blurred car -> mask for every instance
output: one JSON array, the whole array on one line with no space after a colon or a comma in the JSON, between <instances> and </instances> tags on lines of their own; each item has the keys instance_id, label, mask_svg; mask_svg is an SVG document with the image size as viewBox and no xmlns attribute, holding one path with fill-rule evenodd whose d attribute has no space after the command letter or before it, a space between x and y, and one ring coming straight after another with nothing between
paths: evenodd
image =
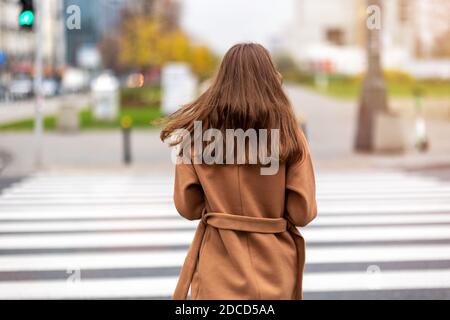
<instances>
[{"instance_id":1,"label":"blurred car","mask_svg":"<svg viewBox=\"0 0 450 320\"><path fill-rule=\"evenodd\" d=\"M58 83L55 79L51 78L44 78L42 82L42 93L45 97L49 97L56 96L58 93L59 89L59 85Z\"/></svg>"},{"instance_id":2,"label":"blurred car","mask_svg":"<svg viewBox=\"0 0 450 320\"><path fill-rule=\"evenodd\" d=\"M27 98L32 96L33 92L33 83L32 79L28 76L24 74L18 74L13 77L13 78L10 84L9 91L12 98L16 99Z\"/></svg>"},{"instance_id":3,"label":"blurred car","mask_svg":"<svg viewBox=\"0 0 450 320\"><path fill-rule=\"evenodd\" d=\"M89 78L88 73L80 69L72 68L68 68L65 72L62 79L62 91L65 93L74 93L82 91L88 89L89 85Z\"/></svg>"}]
</instances>

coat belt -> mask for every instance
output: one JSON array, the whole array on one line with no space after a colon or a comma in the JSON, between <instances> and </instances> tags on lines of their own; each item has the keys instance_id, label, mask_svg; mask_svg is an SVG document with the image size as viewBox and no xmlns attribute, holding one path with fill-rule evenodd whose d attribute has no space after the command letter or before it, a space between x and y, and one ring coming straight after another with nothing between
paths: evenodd
<instances>
[{"instance_id":1,"label":"coat belt","mask_svg":"<svg viewBox=\"0 0 450 320\"><path fill-rule=\"evenodd\" d=\"M198 261L200 249L206 229L208 225L215 228L253 233L259 233L274 234L288 231L293 237L296 247L298 264L297 268L297 281L295 295L295 300L300 300L303 298L302 291L302 282L305 259L305 243L303 238L298 230L289 220L282 218L266 218L243 216L224 213L207 213L203 212L201 221L198 226L192 243L184 262L173 297L174 300L186 300L188 293Z\"/></svg>"}]
</instances>

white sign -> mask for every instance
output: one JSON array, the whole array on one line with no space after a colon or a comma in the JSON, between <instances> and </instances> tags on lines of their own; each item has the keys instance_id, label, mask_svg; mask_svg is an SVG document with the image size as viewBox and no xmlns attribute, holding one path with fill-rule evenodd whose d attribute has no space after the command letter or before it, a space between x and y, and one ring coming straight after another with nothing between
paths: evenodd
<instances>
[{"instance_id":1,"label":"white sign","mask_svg":"<svg viewBox=\"0 0 450 320\"><path fill-rule=\"evenodd\" d=\"M101 56L99 51L95 46L91 46L87 45L80 48L77 53L77 62L80 67L88 69L96 69L100 67L101 65Z\"/></svg>"},{"instance_id":2,"label":"white sign","mask_svg":"<svg viewBox=\"0 0 450 320\"><path fill-rule=\"evenodd\" d=\"M196 95L197 85L197 79L192 73L188 65L181 63L171 63L162 68L162 90L163 94L162 99L162 110L164 114L169 114L174 112L184 104L188 103L194 99Z\"/></svg>"},{"instance_id":3,"label":"white sign","mask_svg":"<svg viewBox=\"0 0 450 320\"><path fill-rule=\"evenodd\" d=\"M114 120L117 118L119 110L119 84L117 79L113 76L109 74L105 73L96 78L92 83L92 90L94 105L94 115L96 119L103 120Z\"/></svg>"}]
</instances>

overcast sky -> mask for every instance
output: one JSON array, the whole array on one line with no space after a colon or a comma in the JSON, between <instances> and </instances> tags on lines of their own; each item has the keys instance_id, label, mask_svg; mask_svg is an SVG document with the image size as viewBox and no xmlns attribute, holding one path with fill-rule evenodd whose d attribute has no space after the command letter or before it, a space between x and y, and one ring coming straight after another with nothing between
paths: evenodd
<instances>
[{"instance_id":1,"label":"overcast sky","mask_svg":"<svg viewBox=\"0 0 450 320\"><path fill-rule=\"evenodd\" d=\"M198 40L206 43L219 53L223 53L232 45L238 42L245 41L259 42L269 47L274 38L288 28L288 26L292 18L293 4L294 0L181 0L182 4L182 11L181 22L184 28L193 36Z\"/></svg>"}]
</instances>

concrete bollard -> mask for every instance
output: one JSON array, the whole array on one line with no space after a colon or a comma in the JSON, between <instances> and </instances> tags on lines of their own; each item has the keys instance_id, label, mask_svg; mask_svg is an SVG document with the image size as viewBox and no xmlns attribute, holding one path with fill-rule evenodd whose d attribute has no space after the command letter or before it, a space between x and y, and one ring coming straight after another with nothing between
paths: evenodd
<instances>
[{"instance_id":1,"label":"concrete bollard","mask_svg":"<svg viewBox=\"0 0 450 320\"><path fill-rule=\"evenodd\" d=\"M132 160L131 147L131 136L132 118L129 116L123 116L121 120L121 127L123 143L123 158L124 164L128 165L131 164Z\"/></svg>"},{"instance_id":2,"label":"concrete bollard","mask_svg":"<svg viewBox=\"0 0 450 320\"><path fill-rule=\"evenodd\" d=\"M75 132L79 130L79 125L78 108L72 104L69 100L64 100L58 111L57 122L57 127L59 131L64 132Z\"/></svg>"},{"instance_id":3,"label":"concrete bollard","mask_svg":"<svg viewBox=\"0 0 450 320\"><path fill-rule=\"evenodd\" d=\"M413 94L415 99L416 123L415 124L415 145L416 149L420 152L424 152L428 151L429 147L429 143L427 134L427 130L422 107L422 98L425 92L420 88L418 87L413 90Z\"/></svg>"},{"instance_id":4,"label":"concrete bollard","mask_svg":"<svg viewBox=\"0 0 450 320\"><path fill-rule=\"evenodd\" d=\"M374 136L374 151L382 153L402 153L406 151L411 144L410 124L407 120L400 117L400 116L383 112L378 112L375 117Z\"/></svg>"}]
</instances>

